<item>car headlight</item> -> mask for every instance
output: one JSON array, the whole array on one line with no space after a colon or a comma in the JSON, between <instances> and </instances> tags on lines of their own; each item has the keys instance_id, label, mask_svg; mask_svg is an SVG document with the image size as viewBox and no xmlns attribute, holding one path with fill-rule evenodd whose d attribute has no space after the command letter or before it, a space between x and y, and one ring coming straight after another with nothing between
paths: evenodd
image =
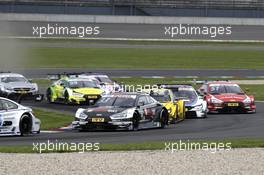
<instances>
[{"instance_id":1,"label":"car headlight","mask_svg":"<svg viewBox=\"0 0 264 175\"><path fill-rule=\"evenodd\" d=\"M243 102L245 104L251 104L251 100L248 96Z\"/></svg>"},{"instance_id":2,"label":"car headlight","mask_svg":"<svg viewBox=\"0 0 264 175\"><path fill-rule=\"evenodd\" d=\"M75 92L72 92L72 96L82 98L83 96L83 94Z\"/></svg>"},{"instance_id":3,"label":"car headlight","mask_svg":"<svg viewBox=\"0 0 264 175\"><path fill-rule=\"evenodd\" d=\"M1 91L12 91L14 89L11 88L2 86L1 89Z\"/></svg>"},{"instance_id":4,"label":"car headlight","mask_svg":"<svg viewBox=\"0 0 264 175\"><path fill-rule=\"evenodd\" d=\"M118 113L110 116L111 119L115 119L126 118L127 116L127 112L120 112L122 113Z\"/></svg>"},{"instance_id":5,"label":"car headlight","mask_svg":"<svg viewBox=\"0 0 264 175\"><path fill-rule=\"evenodd\" d=\"M83 112L81 112L79 116L80 119L84 119L88 118L88 115Z\"/></svg>"},{"instance_id":6,"label":"car headlight","mask_svg":"<svg viewBox=\"0 0 264 175\"><path fill-rule=\"evenodd\" d=\"M201 104L194 106L193 110L201 110L203 106L204 105Z\"/></svg>"},{"instance_id":7,"label":"car headlight","mask_svg":"<svg viewBox=\"0 0 264 175\"><path fill-rule=\"evenodd\" d=\"M213 97L211 100L211 103L215 104L219 104L223 103L223 101Z\"/></svg>"}]
</instances>

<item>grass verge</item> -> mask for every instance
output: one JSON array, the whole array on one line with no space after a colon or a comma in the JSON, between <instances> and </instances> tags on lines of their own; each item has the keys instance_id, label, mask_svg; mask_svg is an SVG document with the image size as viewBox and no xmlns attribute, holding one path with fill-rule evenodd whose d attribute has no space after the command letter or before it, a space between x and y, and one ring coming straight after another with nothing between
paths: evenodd
<instances>
[{"instance_id":1,"label":"grass verge","mask_svg":"<svg viewBox=\"0 0 264 175\"><path fill-rule=\"evenodd\" d=\"M168 48L31 48L28 56L27 66L37 68L78 68L101 69L226 69L264 69L264 65L263 58L264 50L249 50L245 49L223 50L201 49L196 49L185 47L187 48L166 49Z\"/></svg>"},{"instance_id":2,"label":"grass verge","mask_svg":"<svg viewBox=\"0 0 264 175\"><path fill-rule=\"evenodd\" d=\"M264 148L264 139L233 139L232 140L228 140L206 141L187 141L184 143L192 143L204 145L210 145L210 150L207 151L215 151L216 147L219 143L226 145L228 144L226 143L231 143L231 148ZM165 150L165 142L144 142L146 143L142 143L120 144L101 144L100 146L100 150L98 151L126 151L147 150ZM38 151L34 150L33 151L33 146L4 146L0 146L0 153L39 153ZM44 151L41 153L53 153L78 152L76 151L62 150L58 150L56 151ZM169 143L175 143L179 144L179 141L172 141ZM193 149L196 147L194 146L191 148ZM169 142L170 141L166 142L168 144Z\"/></svg>"},{"instance_id":3,"label":"grass verge","mask_svg":"<svg viewBox=\"0 0 264 175\"><path fill-rule=\"evenodd\" d=\"M34 112L38 119L39 118L41 121L41 130L51 130L59 128L64 126L68 126L74 119L73 116L68 115L60 113L54 112L50 112L42 110L36 109L34 109Z\"/></svg>"}]
</instances>

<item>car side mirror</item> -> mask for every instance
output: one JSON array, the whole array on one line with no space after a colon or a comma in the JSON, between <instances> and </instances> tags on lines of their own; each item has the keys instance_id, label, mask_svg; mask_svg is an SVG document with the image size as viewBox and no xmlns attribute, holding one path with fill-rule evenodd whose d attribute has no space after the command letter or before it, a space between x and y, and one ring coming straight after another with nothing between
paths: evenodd
<instances>
[{"instance_id":1,"label":"car side mirror","mask_svg":"<svg viewBox=\"0 0 264 175\"><path fill-rule=\"evenodd\" d=\"M32 79L28 79L29 84L30 83L33 83L33 80Z\"/></svg>"},{"instance_id":2,"label":"car side mirror","mask_svg":"<svg viewBox=\"0 0 264 175\"><path fill-rule=\"evenodd\" d=\"M65 88L65 84L64 83L60 83L60 87L61 86Z\"/></svg>"}]
</instances>

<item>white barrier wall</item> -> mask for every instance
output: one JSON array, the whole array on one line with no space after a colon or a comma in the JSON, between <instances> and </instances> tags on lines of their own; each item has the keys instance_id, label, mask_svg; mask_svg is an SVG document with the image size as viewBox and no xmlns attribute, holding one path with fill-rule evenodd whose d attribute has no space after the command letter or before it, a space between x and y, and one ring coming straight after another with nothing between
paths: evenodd
<instances>
[{"instance_id":1,"label":"white barrier wall","mask_svg":"<svg viewBox=\"0 0 264 175\"><path fill-rule=\"evenodd\" d=\"M172 17L136 16L104 16L96 15L98 16L88 15L74 15L52 14L26 14L4 13L0 13L0 20L5 21L31 21L54 22L74 22L97 23L120 23L143 24L197 24L220 25L253 25L260 26L264 25L264 18L227 18L195 17Z\"/></svg>"}]
</instances>

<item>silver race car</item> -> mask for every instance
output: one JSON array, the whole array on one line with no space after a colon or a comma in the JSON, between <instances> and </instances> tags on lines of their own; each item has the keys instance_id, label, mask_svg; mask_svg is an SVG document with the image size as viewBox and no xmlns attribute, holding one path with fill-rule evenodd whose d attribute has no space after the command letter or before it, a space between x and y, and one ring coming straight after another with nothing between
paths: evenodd
<instances>
[{"instance_id":1,"label":"silver race car","mask_svg":"<svg viewBox=\"0 0 264 175\"><path fill-rule=\"evenodd\" d=\"M38 96L38 87L36 83L32 83L28 80L22 75L14 73L0 73L0 95L1 97L5 97L11 99L15 99L23 97L31 97L36 98L34 97Z\"/></svg>"},{"instance_id":2,"label":"silver race car","mask_svg":"<svg viewBox=\"0 0 264 175\"><path fill-rule=\"evenodd\" d=\"M41 124L40 120L35 117L32 111L32 109L21 105L11 100L4 98L0 97L0 136L17 135L21 135L21 136L30 134L39 133L40 131L40 124Z\"/></svg>"},{"instance_id":3,"label":"silver race car","mask_svg":"<svg viewBox=\"0 0 264 175\"><path fill-rule=\"evenodd\" d=\"M150 128L164 128L168 123L168 112L166 108L161 104L148 95L144 94L134 93L116 93L104 96L92 106L87 109L78 109L75 116L75 120L72 124L73 127L80 130L93 129L119 129L134 130Z\"/></svg>"}]
</instances>

